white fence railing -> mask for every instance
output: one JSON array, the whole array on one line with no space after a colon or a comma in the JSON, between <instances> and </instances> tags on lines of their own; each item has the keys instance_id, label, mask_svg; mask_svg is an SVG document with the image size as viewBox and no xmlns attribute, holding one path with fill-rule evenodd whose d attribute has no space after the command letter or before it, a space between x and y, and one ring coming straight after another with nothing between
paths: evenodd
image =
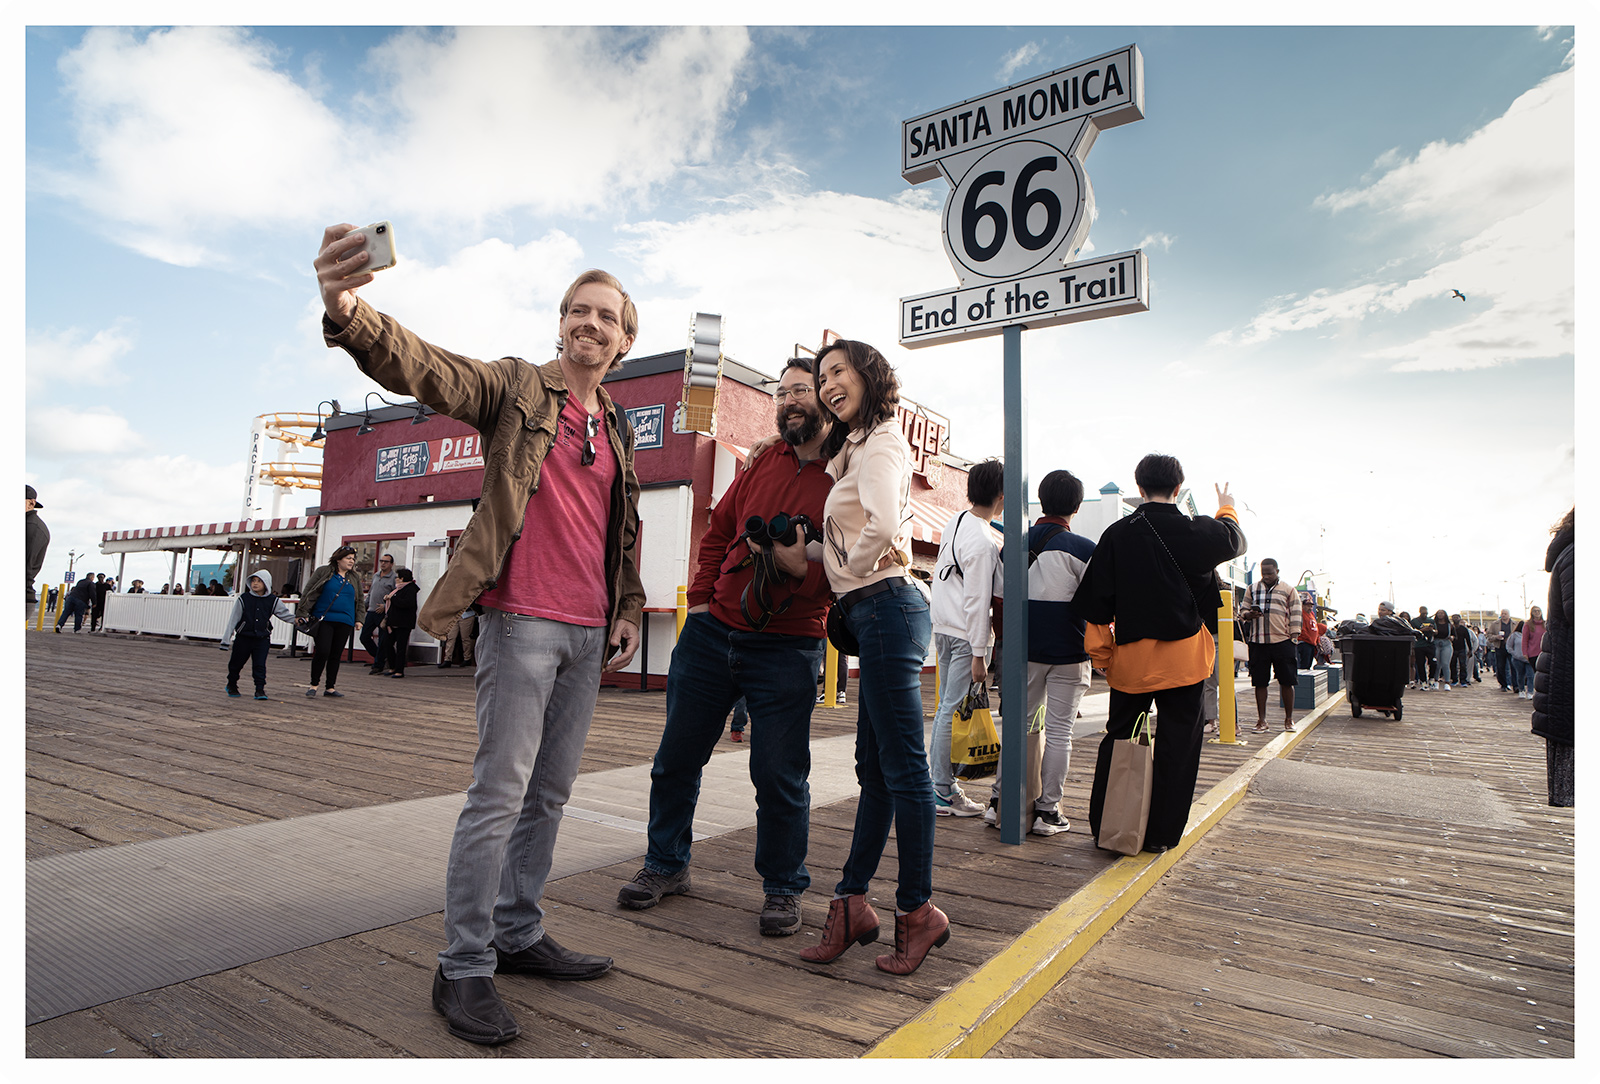
<instances>
[{"instance_id":1,"label":"white fence railing","mask_svg":"<svg viewBox=\"0 0 1600 1084\"><path fill-rule=\"evenodd\" d=\"M221 640L227 620L235 601L234 597L195 595L127 594L113 593L107 595L104 625L107 629L194 638ZM291 625L273 617L271 643L284 648L290 643ZM299 642L304 646L306 638L300 637ZM292 607L296 600L286 600Z\"/></svg>"}]
</instances>

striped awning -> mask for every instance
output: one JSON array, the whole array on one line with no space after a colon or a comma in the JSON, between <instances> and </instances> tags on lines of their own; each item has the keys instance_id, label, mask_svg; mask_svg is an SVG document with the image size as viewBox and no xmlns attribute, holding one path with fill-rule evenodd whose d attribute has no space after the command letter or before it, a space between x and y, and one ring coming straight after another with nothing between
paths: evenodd
<instances>
[{"instance_id":1,"label":"striped awning","mask_svg":"<svg viewBox=\"0 0 1600 1084\"><path fill-rule=\"evenodd\" d=\"M222 522L108 532L103 533L100 548L102 553L135 552L197 548L227 548L232 538L260 539L315 536L318 516L308 516Z\"/></svg>"}]
</instances>

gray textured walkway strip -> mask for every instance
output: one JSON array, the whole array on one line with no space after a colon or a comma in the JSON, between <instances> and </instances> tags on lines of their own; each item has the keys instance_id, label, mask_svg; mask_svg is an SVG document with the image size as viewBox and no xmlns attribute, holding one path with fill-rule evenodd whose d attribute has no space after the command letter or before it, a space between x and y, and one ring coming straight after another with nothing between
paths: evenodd
<instances>
[{"instance_id":1,"label":"gray textured walkway strip","mask_svg":"<svg viewBox=\"0 0 1600 1084\"><path fill-rule=\"evenodd\" d=\"M1479 779L1408 775L1403 786L1395 786L1396 773L1275 759L1263 767L1251 785L1251 795L1283 802L1314 805L1321 808L1357 810L1391 814L1417 821L1433 821L1495 827L1516 827L1519 822L1510 806Z\"/></svg>"},{"instance_id":2,"label":"gray textured walkway strip","mask_svg":"<svg viewBox=\"0 0 1600 1084\"><path fill-rule=\"evenodd\" d=\"M38 859L26 864L26 1024L443 910L446 859L462 793L365 808L354 809ZM555 852L552 879L643 856L648 813L649 765L641 765L580 776L566 811ZM730 832L756 823L748 749L714 756L705 769L695 827L698 839ZM853 735L812 742L811 802L818 807L856 794Z\"/></svg>"}]
</instances>

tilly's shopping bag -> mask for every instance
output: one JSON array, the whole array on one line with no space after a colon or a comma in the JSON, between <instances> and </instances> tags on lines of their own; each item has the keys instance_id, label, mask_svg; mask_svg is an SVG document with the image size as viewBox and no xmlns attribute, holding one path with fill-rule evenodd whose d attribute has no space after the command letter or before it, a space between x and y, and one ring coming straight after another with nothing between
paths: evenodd
<instances>
[{"instance_id":1,"label":"tilly's shopping bag","mask_svg":"<svg viewBox=\"0 0 1600 1084\"><path fill-rule=\"evenodd\" d=\"M974 681L968 693L957 706L952 717L951 757L953 774L960 779L975 779L992 775L996 770L1000 748L998 732L988 703L988 691L986 682Z\"/></svg>"},{"instance_id":2,"label":"tilly's shopping bag","mask_svg":"<svg viewBox=\"0 0 1600 1084\"><path fill-rule=\"evenodd\" d=\"M1101 818L1097 845L1102 849L1130 856L1138 854L1143 848L1150 809L1153 779L1153 744L1148 713L1140 713L1129 739L1114 742L1107 788Z\"/></svg>"}]
</instances>

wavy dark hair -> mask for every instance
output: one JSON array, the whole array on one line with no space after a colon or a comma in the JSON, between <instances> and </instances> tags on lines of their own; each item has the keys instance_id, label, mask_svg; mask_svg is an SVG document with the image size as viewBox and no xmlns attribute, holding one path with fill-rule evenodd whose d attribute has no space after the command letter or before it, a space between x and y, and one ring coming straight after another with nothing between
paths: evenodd
<instances>
[{"instance_id":1,"label":"wavy dark hair","mask_svg":"<svg viewBox=\"0 0 1600 1084\"><path fill-rule=\"evenodd\" d=\"M830 459L841 449L848 435L848 427L841 423L821 397L822 376L826 358L832 352L842 350L853 370L861 377L864 387L864 396L858 420L860 425L868 429L885 420L894 418L899 400L899 381L892 367L878 350L866 343L852 340L837 339L817 352L814 365L813 382L822 416L833 425L820 450L821 458Z\"/></svg>"}]
</instances>

